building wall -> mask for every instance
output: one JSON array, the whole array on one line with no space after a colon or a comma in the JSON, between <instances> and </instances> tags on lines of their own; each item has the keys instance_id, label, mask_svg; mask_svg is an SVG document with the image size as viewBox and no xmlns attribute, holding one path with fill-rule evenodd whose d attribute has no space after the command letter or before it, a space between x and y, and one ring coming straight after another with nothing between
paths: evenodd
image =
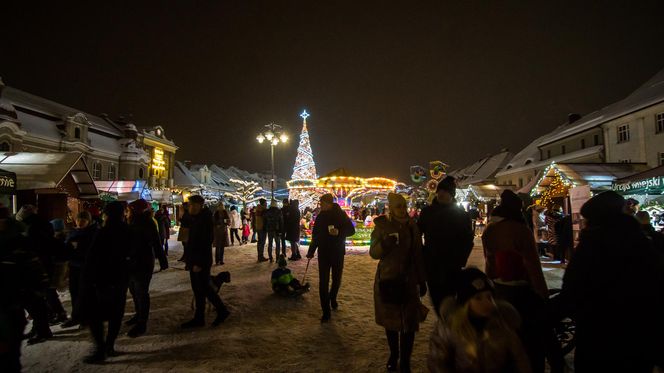
<instances>
[{"instance_id":1,"label":"building wall","mask_svg":"<svg viewBox=\"0 0 664 373\"><path fill-rule=\"evenodd\" d=\"M564 155L595 146L604 144L604 138L602 128L594 128L585 132L571 136L549 144L540 147L540 159L545 160Z\"/></svg>"},{"instance_id":2,"label":"building wall","mask_svg":"<svg viewBox=\"0 0 664 373\"><path fill-rule=\"evenodd\" d=\"M606 145L606 162L613 162L647 163L648 167L655 167L661 165L662 154L664 154L664 131L658 131L657 127L656 118L657 114L664 114L664 102L613 120L602 125L603 135ZM619 136L618 131L620 126L629 125L629 141L618 142Z\"/></svg>"}]
</instances>

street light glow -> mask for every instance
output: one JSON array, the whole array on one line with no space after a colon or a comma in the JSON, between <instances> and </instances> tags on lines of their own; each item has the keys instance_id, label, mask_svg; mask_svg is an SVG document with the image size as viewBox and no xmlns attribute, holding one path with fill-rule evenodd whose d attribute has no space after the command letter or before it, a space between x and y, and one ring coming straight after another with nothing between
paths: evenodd
<instances>
[{"instance_id":1,"label":"street light glow","mask_svg":"<svg viewBox=\"0 0 664 373\"><path fill-rule=\"evenodd\" d=\"M263 143L265 139L265 137L262 133L260 134L256 137L256 138L259 143Z\"/></svg>"},{"instance_id":2,"label":"street light glow","mask_svg":"<svg viewBox=\"0 0 664 373\"><path fill-rule=\"evenodd\" d=\"M287 134L283 133L280 136L280 138L281 142L286 143L288 141L288 137Z\"/></svg>"},{"instance_id":3,"label":"street light glow","mask_svg":"<svg viewBox=\"0 0 664 373\"><path fill-rule=\"evenodd\" d=\"M267 140L272 140L274 136L274 133L272 131L268 130L264 135Z\"/></svg>"}]
</instances>

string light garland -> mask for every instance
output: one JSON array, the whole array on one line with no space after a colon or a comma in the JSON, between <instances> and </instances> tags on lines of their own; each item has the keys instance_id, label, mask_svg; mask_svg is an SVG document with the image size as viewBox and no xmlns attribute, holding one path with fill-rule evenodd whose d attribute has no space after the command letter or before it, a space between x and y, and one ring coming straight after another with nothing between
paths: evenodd
<instances>
[{"instance_id":1,"label":"string light garland","mask_svg":"<svg viewBox=\"0 0 664 373\"><path fill-rule=\"evenodd\" d=\"M317 178L317 173L307 127L307 119L310 115L305 109L300 116L303 120L303 126L301 134L295 162L291 179L288 183L289 193L289 200L299 200L299 206L302 210L307 207L315 207L319 194L314 190L310 190L301 187L291 188L290 183L299 181L314 180Z\"/></svg>"},{"instance_id":2,"label":"string light garland","mask_svg":"<svg viewBox=\"0 0 664 373\"><path fill-rule=\"evenodd\" d=\"M567 196L570 188L577 186L577 184L561 171L553 161L544 171L542 175L531 191L530 196L536 198L539 194L539 198L536 202L540 205L546 208L550 208L554 203L553 199L555 198ZM538 189L545 179L546 178L551 178L550 184L541 193L538 193Z\"/></svg>"}]
</instances>

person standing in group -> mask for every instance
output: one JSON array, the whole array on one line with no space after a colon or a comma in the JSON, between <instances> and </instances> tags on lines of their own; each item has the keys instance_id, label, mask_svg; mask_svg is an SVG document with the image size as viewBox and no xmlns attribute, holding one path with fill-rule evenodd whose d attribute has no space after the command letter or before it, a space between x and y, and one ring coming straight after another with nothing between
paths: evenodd
<instances>
[{"instance_id":1,"label":"person standing in group","mask_svg":"<svg viewBox=\"0 0 664 373\"><path fill-rule=\"evenodd\" d=\"M250 219L249 214L245 211L247 210L243 209L241 214L242 218L242 244L248 244L250 235L251 235L250 224Z\"/></svg>"},{"instance_id":2,"label":"person standing in group","mask_svg":"<svg viewBox=\"0 0 664 373\"><path fill-rule=\"evenodd\" d=\"M317 249L318 251L319 275L319 293L322 312L321 322L328 322L331 317L331 309L338 309L337 297L341 283L344 262L346 238L356 233L352 222L335 201L332 194L326 194L320 197L320 213L317 215L312 234L312 240L306 257L312 259ZM332 276L332 283L330 288L330 272Z\"/></svg>"},{"instance_id":3,"label":"person standing in group","mask_svg":"<svg viewBox=\"0 0 664 373\"><path fill-rule=\"evenodd\" d=\"M20 355L24 330L27 323L24 310L25 306L26 294L37 294L37 298L43 298L43 294L48 285L48 277L44 270L38 257L29 248L29 243L24 235L22 224L11 218L9 209L0 204L0 295L0 347L0 366L5 373L20 373L21 369Z\"/></svg>"},{"instance_id":4,"label":"person standing in group","mask_svg":"<svg viewBox=\"0 0 664 373\"><path fill-rule=\"evenodd\" d=\"M146 333L150 309L150 301L149 288L153 273L156 258L158 259L161 271L167 269L168 265L167 259L164 255L157 226L152 216L152 209L145 199L138 199L129 204L129 225L131 233L131 244L129 274L129 289L132 296L136 314L125 323L132 326L127 335L134 338Z\"/></svg>"},{"instance_id":5,"label":"person standing in group","mask_svg":"<svg viewBox=\"0 0 664 373\"><path fill-rule=\"evenodd\" d=\"M282 248L282 235L284 223L281 210L278 208L276 200L272 200L270 207L264 215L265 227L268 239L268 254L270 263L274 262L272 252L274 243L276 249L274 258L278 258L283 253L285 256L285 248Z\"/></svg>"},{"instance_id":6,"label":"person standing in group","mask_svg":"<svg viewBox=\"0 0 664 373\"><path fill-rule=\"evenodd\" d=\"M299 250L301 215L299 208L299 200L291 200L288 209L288 220L284 222L285 230L285 238L289 241L291 248L291 256L289 260L301 260L301 255Z\"/></svg>"},{"instance_id":7,"label":"person standing in group","mask_svg":"<svg viewBox=\"0 0 664 373\"><path fill-rule=\"evenodd\" d=\"M131 229L124 221L124 205L120 202L115 201L109 203L104 210L104 222L93 241L81 269L81 320L88 323L95 345L93 353L84 359L85 363L101 363L109 356L116 356L115 342L120 330L125 308L126 296L129 280L129 262L134 245L134 234ZM108 331L104 334L104 321L108 321Z\"/></svg>"},{"instance_id":8,"label":"person standing in group","mask_svg":"<svg viewBox=\"0 0 664 373\"><path fill-rule=\"evenodd\" d=\"M258 262L263 262L269 260L265 256L265 251L266 233L265 214L267 210L267 203L265 199L261 198L258 205L254 208L254 232L257 236L258 240L257 245ZM253 243L253 237L252 240Z\"/></svg>"},{"instance_id":9,"label":"person standing in group","mask_svg":"<svg viewBox=\"0 0 664 373\"><path fill-rule=\"evenodd\" d=\"M80 300L81 274L83 265L99 229L97 223L93 221L91 214L87 211L82 211L76 215L76 229L70 232L67 238L66 243L70 253L69 268L69 290L71 298L72 309L71 318L60 326L64 328L72 327L80 324L81 318L80 307Z\"/></svg>"},{"instance_id":10,"label":"person standing in group","mask_svg":"<svg viewBox=\"0 0 664 373\"><path fill-rule=\"evenodd\" d=\"M281 239L281 246L285 255L286 250L287 246L286 245L286 240L287 242L286 236L288 220L290 212L290 202L288 198L284 198L282 202L282 206L281 210L282 216L282 229L280 237ZM277 259L280 256L276 256Z\"/></svg>"},{"instance_id":11,"label":"person standing in group","mask_svg":"<svg viewBox=\"0 0 664 373\"><path fill-rule=\"evenodd\" d=\"M228 317L230 313L215 290L211 287L210 278L210 272L212 264L212 247L214 236L214 223L211 211L205 206L203 197L196 195L189 198L189 209L192 222L188 243L188 253L186 267L190 275L191 284L195 299L195 315L193 319L182 324L181 328L201 327L205 325L205 315L206 297L215 308L217 315L211 326L217 326Z\"/></svg>"},{"instance_id":12,"label":"person standing in group","mask_svg":"<svg viewBox=\"0 0 664 373\"><path fill-rule=\"evenodd\" d=\"M216 211L213 216L214 222L214 245L216 249L215 252L215 263L218 265L224 265L224 255L225 247L229 245L228 229L230 222L230 217L222 201L218 203Z\"/></svg>"},{"instance_id":13,"label":"person standing in group","mask_svg":"<svg viewBox=\"0 0 664 373\"><path fill-rule=\"evenodd\" d=\"M545 216L545 223L547 227L547 240L550 254L554 260L558 259L559 254L558 235L556 231L556 225L563 217L562 211L562 207L558 204L554 204L546 210L544 214Z\"/></svg>"},{"instance_id":14,"label":"person standing in group","mask_svg":"<svg viewBox=\"0 0 664 373\"><path fill-rule=\"evenodd\" d=\"M583 205L580 212L585 220L585 226L580 233L579 242L564 274L562 290L558 297L563 309L576 322L574 364L575 372L610 372L651 373L656 365L664 369L664 284L664 267L662 257L655 249L633 216L624 214L624 198L612 190L595 195Z\"/></svg>"},{"instance_id":15,"label":"person standing in group","mask_svg":"<svg viewBox=\"0 0 664 373\"><path fill-rule=\"evenodd\" d=\"M257 241L256 219L256 207L252 207L250 211L250 226L252 233L251 239L251 243L256 243ZM259 203L260 205L260 200Z\"/></svg>"},{"instance_id":16,"label":"person standing in group","mask_svg":"<svg viewBox=\"0 0 664 373\"><path fill-rule=\"evenodd\" d=\"M430 341L430 351L428 359L428 371L432 373L462 372L511 373L527 373L531 372L523 346L515 331L519 326L519 314L508 302L494 299L494 291L492 283L483 272L476 268L470 267L462 270L458 276L456 295L446 298L441 305L439 312L441 316L436 322Z\"/></svg>"},{"instance_id":17,"label":"person standing in group","mask_svg":"<svg viewBox=\"0 0 664 373\"><path fill-rule=\"evenodd\" d=\"M438 183L436 195L431 205L424 208L418 221L418 225L425 239L423 252L427 277L428 290L434 307L437 313L442 300L446 297L454 294L454 284L456 276L466 264L473 247L474 234L470 218L466 212L456 204L456 182L453 177L448 176Z\"/></svg>"},{"instance_id":18,"label":"person standing in group","mask_svg":"<svg viewBox=\"0 0 664 373\"><path fill-rule=\"evenodd\" d=\"M191 225L191 218L189 214L188 202L184 202L182 205L182 214L180 220L180 225L177 240L182 243L183 249L183 253L181 257L178 261L182 262L186 261L187 247L188 236Z\"/></svg>"},{"instance_id":19,"label":"person standing in group","mask_svg":"<svg viewBox=\"0 0 664 373\"><path fill-rule=\"evenodd\" d=\"M242 227L242 222L241 217L237 210L237 206L232 206L229 216L230 216L230 237L231 245L234 245L234 240L237 239L239 245L242 245L242 241L240 237L238 232Z\"/></svg>"},{"instance_id":20,"label":"person standing in group","mask_svg":"<svg viewBox=\"0 0 664 373\"><path fill-rule=\"evenodd\" d=\"M50 313L49 316L50 324L55 325L67 321L67 313L59 297L57 290L65 287L69 255L66 249L65 242L67 234L65 230L65 224L63 219L57 218L50 221L53 231L53 236L49 246L52 268L50 274L50 285L46 294L46 298Z\"/></svg>"},{"instance_id":21,"label":"person standing in group","mask_svg":"<svg viewBox=\"0 0 664 373\"><path fill-rule=\"evenodd\" d=\"M545 348L550 331L547 326L545 310L545 301L548 297L548 290L542 270L535 241L532 232L526 224L522 210L523 206L521 199L513 192L506 189L501 195L501 204L492 211L492 221L485 230L482 237L486 266L485 270L487 275L496 285L496 296L512 304L519 312L522 318L522 326L520 334L529 357L533 372L544 372ZM553 359L549 359L552 364L557 363Z\"/></svg>"},{"instance_id":22,"label":"person standing in group","mask_svg":"<svg viewBox=\"0 0 664 373\"><path fill-rule=\"evenodd\" d=\"M170 233L171 221L167 206L163 205L161 209L157 211L154 218L157 221L160 238L162 239L162 245L165 257L168 257L168 249L169 251L168 241L170 237Z\"/></svg>"},{"instance_id":23,"label":"person standing in group","mask_svg":"<svg viewBox=\"0 0 664 373\"><path fill-rule=\"evenodd\" d=\"M425 273L423 260L421 235L415 221L409 217L406 200L400 194L390 193L388 199L390 216L381 216L374 221L375 227L371 235L370 257L379 260L374 283L374 299L376 323L385 328L390 354L387 364L387 371L397 371L397 365L400 360L400 372L410 372L410 360L413 348L415 334L419 329L419 323L423 321L423 306L419 298L426 294Z\"/></svg>"}]
</instances>

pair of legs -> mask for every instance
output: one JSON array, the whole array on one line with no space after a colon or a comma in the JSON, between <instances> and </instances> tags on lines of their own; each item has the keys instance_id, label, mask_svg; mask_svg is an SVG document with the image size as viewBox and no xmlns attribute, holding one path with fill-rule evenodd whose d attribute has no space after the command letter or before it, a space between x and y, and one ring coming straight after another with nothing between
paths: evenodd
<instances>
[{"instance_id":1,"label":"pair of legs","mask_svg":"<svg viewBox=\"0 0 664 373\"><path fill-rule=\"evenodd\" d=\"M265 231L260 231L256 232L253 233L256 233L258 238L257 249L258 259L259 261L265 259L265 244L267 236L267 232Z\"/></svg>"},{"instance_id":2,"label":"pair of legs","mask_svg":"<svg viewBox=\"0 0 664 373\"><path fill-rule=\"evenodd\" d=\"M277 233L276 231L269 231L267 232L268 240L268 255L270 260L274 259L273 258L272 252L273 246L273 241L276 247L275 255L275 258L278 258L281 253L282 253L281 238ZM283 252L285 255L285 248L283 248Z\"/></svg>"},{"instance_id":3,"label":"pair of legs","mask_svg":"<svg viewBox=\"0 0 664 373\"><path fill-rule=\"evenodd\" d=\"M46 299L49 309L50 316L49 318L55 322L61 322L67 319L67 314L59 298L56 288L51 287L46 290Z\"/></svg>"},{"instance_id":4,"label":"pair of legs","mask_svg":"<svg viewBox=\"0 0 664 373\"><path fill-rule=\"evenodd\" d=\"M91 314L87 317L91 334L95 343L95 350L91 356L86 359L87 362L97 362L103 360L106 356L115 354L114 345L120 330L126 301L126 286L115 286L98 289L93 296L92 294L94 306L91 310ZM104 333L104 321L108 320L108 327L106 333Z\"/></svg>"},{"instance_id":5,"label":"pair of legs","mask_svg":"<svg viewBox=\"0 0 664 373\"><path fill-rule=\"evenodd\" d=\"M412 354L415 336L415 332L403 332L388 330L386 328L386 333L388 344L390 351L390 356L388 360L387 367L389 371L396 371L397 365L397 361L400 361L400 372L410 372L410 359Z\"/></svg>"},{"instance_id":6,"label":"pair of legs","mask_svg":"<svg viewBox=\"0 0 664 373\"><path fill-rule=\"evenodd\" d=\"M222 243L222 245L216 246L215 253L215 263L218 264L224 264L224 254L225 248Z\"/></svg>"},{"instance_id":7,"label":"pair of legs","mask_svg":"<svg viewBox=\"0 0 664 373\"><path fill-rule=\"evenodd\" d=\"M231 244L234 245L235 238L237 238L238 243L241 244L242 242L242 240L239 235L239 229L237 228L231 228L230 231L230 236Z\"/></svg>"},{"instance_id":8,"label":"pair of legs","mask_svg":"<svg viewBox=\"0 0 664 373\"><path fill-rule=\"evenodd\" d=\"M80 285L81 267L73 265L69 265L69 292L70 292L72 308L71 317L72 322L76 323L80 322L80 295Z\"/></svg>"},{"instance_id":9,"label":"pair of legs","mask_svg":"<svg viewBox=\"0 0 664 373\"><path fill-rule=\"evenodd\" d=\"M291 255L291 259L297 259L301 258L301 255L299 251L299 242L296 240L289 240L292 254Z\"/></svg>"},{"instance_id":10,"label":"pair of legs","mask_svg":"<svg viewBox=\"0 0 664 373\"><path fill-rule=\"evenodd\" d=\"M135 315L133 321L135 322L135 326L129 331L128 335L136 337L146 331L150 308L150 302L149 287L153 272L135 272L130 274L129 279L129 288L135 307Z\"/></svg>"},{"instance_id":11,"label":"pair of legs","mask_svg":"<svg viewBox=\"0 0 664 373\"><path fill-rule=\"evenodd\" d=\"M190 276L191 284L195 299L195 315L192 321L197 325L203 325L205 321L205 314L206 298L214 306L218 314L219 315L228 314L228 311L226 307L223 303L218 293L214 290L210 284L210 269L208 268L197 272L190 271Z\"/></svg>"},{"instance_id":12,"label":"pair of legs","mask_svg":"<svg viewBox=\"0 0 664 373\"><path fill-rule=\"evenodd\" d=\"M3 371L14 373L21 373L20 353L24 330L27 323L24 315L24 311L19 305L6 307L0 311L0 322L4 327L4 332L0 339L4 347L0 352L0 367L3 367Z\"/></svg>"},{"instance_id":13,"label":"pair of legs","mask_svg":"<svg viewBox=\"0 0 664 373\"><path fill-rule=\"evenodd\" d=\"M319 255L319 293L321 306L323 314L323 319L330 319L331 307L336 308L337 303L336 299L339 291L343 272L344 259L343 255L337 258L326 258L322 259ZM332 276L332 282L330 288L330 273Z\"/></svg>"}]
</instances>

